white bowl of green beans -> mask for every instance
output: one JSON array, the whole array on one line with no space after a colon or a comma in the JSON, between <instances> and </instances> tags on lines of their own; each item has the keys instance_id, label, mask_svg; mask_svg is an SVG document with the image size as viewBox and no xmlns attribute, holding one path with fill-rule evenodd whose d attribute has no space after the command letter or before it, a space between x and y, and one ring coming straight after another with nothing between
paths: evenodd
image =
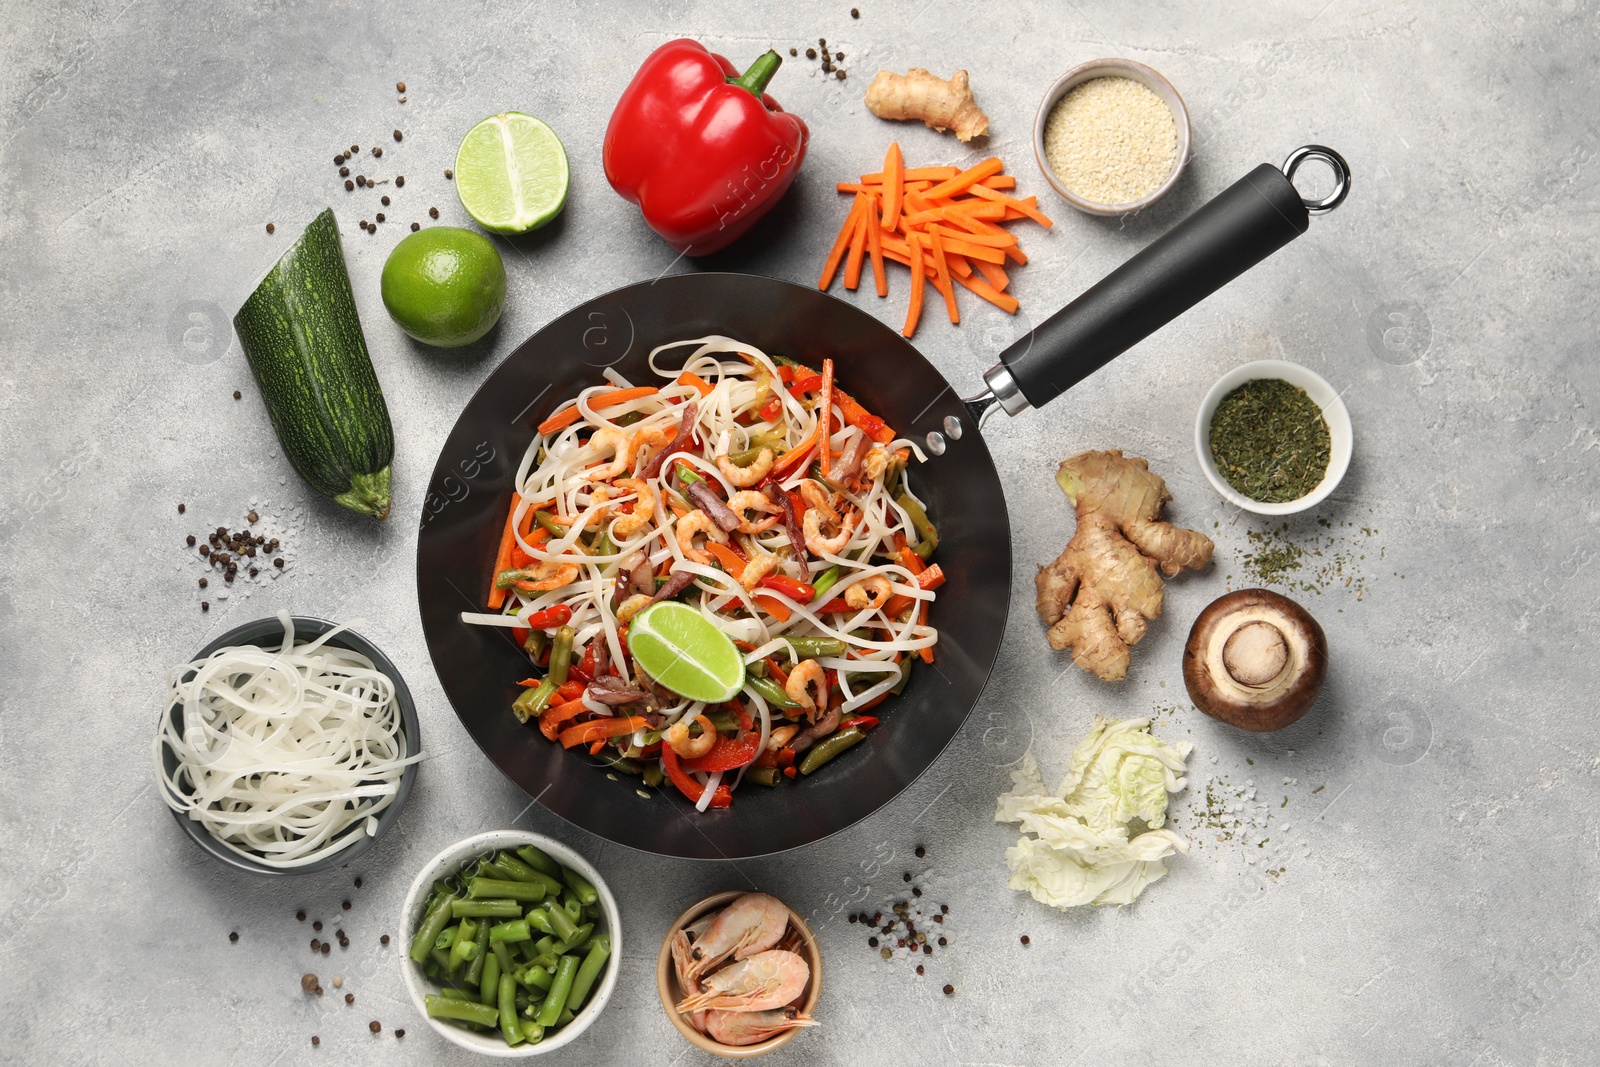
<instances>
[{"instance_id":1,"label":"white bowl of green beans","mask_svg":"<svg viewBox=\"0 0 1600 1067\"><path fill-rule=\"evenodd\" d=\"M453 844L427 862L411 884L402 910L404 980L414 1004L439 1034L458 1046L490 1056L527 1057L552 1051L571 1043L602 1013L614 990L622 947L615 899L594 866L562 842L531 832L506 830L482 833Z\"/></svg>"}]
</instances>

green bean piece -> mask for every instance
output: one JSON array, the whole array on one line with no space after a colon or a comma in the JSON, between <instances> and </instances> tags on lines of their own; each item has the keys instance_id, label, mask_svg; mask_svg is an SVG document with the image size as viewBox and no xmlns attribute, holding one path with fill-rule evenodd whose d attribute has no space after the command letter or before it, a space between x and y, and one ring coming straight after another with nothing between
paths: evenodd
<instances>
[{"instance_id":1,"label":"green bean piece","mask_svg":"<svg viewBox=\"0 0 1600 1067\"><path fill-rule=\"evenodd\" d=\"M831 590L838 581L842 573L841 569L838 565L834 565L820 575L812 584L816 594L813 603L822 603L826 593Z\"/></svg>"},{"instance_id":2,"label":"green bean piece","mask_svg":"<svg viewBox=\"0 0 1600 1067\"><path fill-rule=\"evenodd\" d=\"M557 1028L564 1026L572 1022L575 1016L570 1007L564 1007L557 1019Z\"/></svg>"},{"instance_id":3,"label":"green bean piece","mask_svg":"<svg viewBox=\"0 0 1600 1067\"><path fill-rule=\"evenodd\" d=\"M535 946L535 941L530 940L517 943L514 950L521 956L523 960L530 962L536 958L539 954Z\"/></svg>"},{"instance_id":4,"label":"green bean piece","mask_svg":"<svg viewBox=\"0 0 1600 1067\"><path fill-rule=\"evenodd\" d=\"M423 962L423 972L428 978L437 979L442 973L436 962L430 958Z\"/></svg>"},{"instance_id":5,"label":"green bean piece","mask_svg":"<svg viewBox=\"0 0 1600 1067\"><path fill-rule=\"evenodd\" d=\"M772 450L773 445L753 445L749 448L729 454L728 460L735 466L742 468L748 467L755 462L763 451Z\"/></svg>"},{"instance_id":6,"label":"green bean piece","mask_svg":"<svg viewBox=\"0 0 1600 1067\"><path fill-rule=\"evenodd\" d=\"M530 1018L535 1003L542 1003L542 998L533 998L526 989L519 989L514 999L515 1005L520 1018Z\"/></svg>"},{"instance_id":7,"label":"green bean piece","mask_svg":"<svg viewBox=\"0 0 1600 1067\"><path fill-rule=\"evenodd\" d=\"M557 952L563 955L571 952L589 940L594 930L594 923L587 922L577 927L572 937L560 943L556 947Z\"/></svg>"},{"instance_id":8,"label":"green bean piece","mask_svg":"<svg viewBox=\"0 0 1600 1067\"><path fill-rule=\"evenodd\" d=\"M815 744L806 754L800 765L800 774L809 775L844 751L865 739L866 734L857 727L850 727L825 738Z\"/></svg>"},{"instance_id":9,"label":"green bean piece","mask_svg":"<svg viewBox=\"0 0 1600 1067\"><path fill-rule=\"evenodd\" d=\"M531 963L517 974L518 982L531 989L545 994L551 988L553 981L553 968L546 968L535 963ZM558 966L560 957L551 957Z\"/></svg>"},{"instance_id":10,"label":"green bean piece","mask_svg":"<svg viewBox=\"0 0 1600 1067\"><path fill-rule=\"evenodd\" d=\"M540 685L521 694L513 703L512 710L520 723L526 723L531 719L536 720L548 706L561 682L553 681L551 676L547 676ZM554 653L552 653L552 664L554 661Z\"/></svg>"},{"instance_id":11,"label":"green bean piece","mask_svg":"<svg viewBox=\"0 0 1600 1067\"><path fill-rule=\"evenodd\" d=\"M558 954L554 952L554 948L558 941L553 935L545 935L537 940L534 944L535 956L549 954L551 958L549 966L553 969Z\"/></svg>"},{"instance_id":12,"label":"green bean piece","mask_svg":"<svg viewBox=\"0 0 1600 1067\"><path fill-rule=\"evenodd\" d=\"M499 961L502 974L513 970L515 965L509 945L501 942L494 941L491 936L490 949Z\"/></svg>"},{"instance_id":13,"label":"green bean piece","mask_svg":"<svg viewBox=\"0 0 1600 1067\"><path fill-rule=\"evenodd\" d=\"M582 916L582 903L574 890L568 889L563 892L561 900L561 906L571 920L575 923L581 922Z\"/></svg>"},{"instance_id":14,"label":"green bean piece","mask_svg":"<svg viewBox=\"0 0 1600 1067\"><path fill-rule=\"evenodd\" d=\"M551 928L550 932L563 941L570 939L577 929L577 924L564 908L558 905L554 906L545 906L544 911Z\"/></svg>"},{"instance_id":15,"label":"green bean piece","mask_svg":"<svg viewBox=\"0 0 1600 1067\"><path fill-rule=\"evenodd\" d=\"M409 955L414 962L420 963L426 958L435 941L452 918L451 904L456 898L454 894L436 892L427 909L410 946Z\"/></svg>"},{"instance_id":16,"label":"green bean piece","mask_svg":"<svg viewBox=\"0 0 1600 1067\"><path fill-rule=\"evenodd\" d=\"M450 950L451 970L453 971L472 960L478 951L477 939L478 923L470 918L464 918L456 928L457 934Z\"/></svg>"},{"instance_id":17,"label":"green bean piece","mask_svg":"<svg viewBox=\"0 0 1600 1067\"><path fill-rule=\"evenodd\" d=\"M468 896L473 899L490 898L536 903L543 900L547 894L546 886L541 882L531 882L475 877L468 882Z\"/></svg>"},{"instance_id":18,"label":"green bean piece","mask_svg":"<svg viewBox=\"0 0 1600 1067\"><path fill-rule=\"evenodd\" d=\"M598 892L594 885L573 869L563 867L562 872L562 878L584 906L598 903Z\"/></svg>"},{"instance_id":19,"label":"green bean piece","mask_svg":"<svg viewBox=\"0 0 1600 1067\"><path fill-rule=\"evenodd\" d=\"M781 773L777 767L752 767L745 773L745 780L752 781L757 784L769 787L774 787L779 784Z\"/></svg>"},{"instance_id":20,"label":"green bean piece","mask_svg":"<svg viewBox=\"0 0 1600 1067\"><path fill-rule=\"evenodd\" d=\"M490 944L499 943L508 944L529 940L532 936L528 922L525 918L497 924L490 931Z\"/></svg>"},{"instance_id":21,"label":"green bean piece","mask_svg":"<svg viewBox=\"0 0 1600 1067\"><path fill-rule=\"evenodd\" d=\"M902 693L909 681L915 657L908 655L904 656L900 665L900 674L899 679L891 691L893 695L898 696Z\"/></svg>"},{"instance_id":22,"label":"green bean piece","mask_svg":"<svg viewBox=\"0 0 1600 1067\"><path fill-rule=\"evenodd\" d=\"M448 952L454 945L461 932L460 923L447 927L435 940L434 949Z\"/></svg>"},{"instance_id":23,"label":"green bean piece","mask_svg":"<svg viewBox=\"0 0 1600 1067\"><path fill-rule=\"evenodd\" d=\"M481 1003L488 1004L493 1002L497 999L499 978L502 973L498 957L493 952L484 952L483 957L483 964L479 982L479 999Z\"/></svg>"},{"instance_id":24,"label":"green bean piece","mask_svg":"<svg viewBox=\"0 0 1600 1067\"><path fill-rule=\"evenodd\" d=\"M925 538L912 547L912 551L921 559L925 562L930 559L937 547L938 543L936 538Z\"/></svg>"},{"instance_id":25,"label":"green bean piece","mask_svg":"<svg viewBox=\"0 0 1600 1067\"><path fill-rule=\"evenodd\" d=\"M757 677L747 672L746 684L771 705L785 709L796 709L802 706L788 696L784 688L771 679L764 677Z\"/></svg>"},{"instance_id":26,"label":"green bean piece","mask_svg":"<svg viewBox=\"0 0 1600 1067\"><path fill-rule=\"evenodd\" d=\"M515 1001L517 989L515 979L509 975L502 975L499 980L498 993L498 1014L500 1029L508 1045L513 1046L520 1044L524 1039L517 1015Z\"/></svg>"},{"instance_id":27,"label":"green bean piece","mask_svg":"<svg viewBox=\"0 0 1600 1067\"><path fill-rule=\"evenodd\" d=\"M536 661L542 656L548 643L548 637L543 631L530 629L523 641L523 650Z\"/></svg>"},{"instance_id":28,"label":"green bean piece","mask_svg":"<svg viewBox=\"0 0 1600 1067\"><path fill-rule=\"evenodd\" d=\"M500 852L490 865L494 872L493 877L499 877L509 880L525 882L533 882L542 881L539 873L510 852Z\"/></svg>"},{"instance_id":29,"label":"green bean piece","mask_svg":"<svg viewBox=\"0 0 1600 1067\"><path fill-rule=\"evenodd\" d=\"M630 411L618 417L614 421L616 426L625 428L633 425L642 420L645 416L643 412L635 411Z\"/></svg>"},{"instance_id":30,"label":"green bean piece","mask_svg":"<svg viewBox=\"0 0 1600 1067\"><path fill-rule=\"evenodd\" d=\"M557 631L552 645L547 677L557 688L567 682L575 630L570 626L562 626Z\"/></svg>"},{"instance_id":31,"label":"green bean piece","mask_svg":"<svg viewBox=\"0 0 1600 1067\"><path fill-rule=\"evenodd\" d=\"M439 949L430 949L429 958L436 964L441 972L448 977L451 973L449 956L447 952Z\"/></svg>"},{"instance_id":32,"label":"green bean piece","mask_svg":"<svg viewBox=\"0 0 1600 1067\"><path fill-rule=\"evenodd\" d=\"M922 506L907 492L903 492L895 498L896 503L906 512L921 540L917 548L921 549L923 544L928 545L927 550L929 557L938 546L938 533ZM922 556L920 550L917 555Z\"/></svg>"},{"instance_id":33,"label":"green bean piece","mask_svg":"<svg viewBox=\"0 0 1600 1067\"><path fill-rule=\"evenodd\" d=\"M646 786L653 788L661 786L665 776L658 762L644 767L643 782Z\"/></svg>"},{"instance_id":34,"label":"green bean piece","mask_svg":"<svg viewBox=\"0 0 1600 1067\"><path fill-rule=\"evenodd\" d=\"M824 657L842 657L846 650L845 643L839 639L816 637L785 637L783 638L792 645L797 656L801 659L814 659Z\"/></svg>"},{"instance_id":35,"label":"green bean piece","mask_svg":"<svg viewBox=\"0 0 1600 1067\"><path fill-rule=\"evenodd\" d=\"M590 554L598 556L605 556L616 555L617 547L607 532L601 530L590 550Z\"/></svg>"},{"instance_id":36,"label":"green bean piece","mask_svg":"<svg viewBox=\"0 0 1600 1067\"><path fill-rule=\"evenodd\" d=\"M591 904L585 904L582 915L584 919L591 921L598 921L600 914L598 902Z\"/></svg>"},{"instance_id":37,"label":"green bean piece","mask_svg":"<svg viewBox=\"0 0 1600 1067\"><path fill-rule=\"evenodd\" d=\"M695 483L705 484L705 479L694 472L687 466L681 464L677 466L677 475L680 483L685 485Z\"/></svg>"},{"instance_id":38,"label":"green bean piece","mask_svg":"<svg viewBox=\"0 0 1600 1067\"><path fill-rule=\"evenodd\" d=\"M547 1028L555 1026L566 1004L580 961L576 956L567 955L562 957L551 988L545 999L537 1020L539 1024Z\"/></svg>"},{"instance_id":39,"label":"green bean piece","mask_svg":"<svg viewBox=\"0 0 1600 1067\"><path fill-rule=\"evenodd\" d=\"M567 1005L576 1012L581 1010L595 982L604 968L610 953L609 939L603 936L595 938L593 944L576 973L569 993Z\"/></svg>"},{"instance_id":40,"label":"green bean piece","mask_svg":"<svg viewBox=\"0 0 1600 1067\"><path fill-rule=\"evenodd\" d=\"M477 1000L469 991L453 986L446 986L441 990L441 994L449 999L473 1002Z\"/></svg>"},{"instance_id":41,"label":"green bean piece","mask_svg":"<svg viewBox=\"0 0 1600 1067\"><path fill-rule=\"evenodd\" d=\"M546 906L529 908L524 917L525 921L533 928L547 934L555 935L556 931L550 916L550 909Z\"/></svg>"},{"instance_id":42,"label":"green bean piece","mask_svg":"<svg viewBox=\"0 0 1600 1067\"><path fill-rule=\"evenodd\" d=\"M545 1027L532 1020L526 1020L521 1023L524 1039L529 1044L538 1044L545 1035Z\"/></svg>"},{"instance_id":43,"label":"green bean piece","mask_svg":"<svg viewBox=\"0 0 1600 1067\"><path fill-rule=\"evenodd\" d=\"M522 906L516 899L507 898L499 899L455 900L450 907L455 918L491 918L514 919L522 917Z\"/></svg>"},{"instance_id":44,"label":"green bean piece","mask_svg":"<svg viewBox=\"0 0 1600 1067\"><path fill-rule=\"evenodd\" d=\"M551 513L541 510L535 510L535 519L537 524L543 528L553 537L562 537L566 531L555 519Z\"/></svg>"},{"instance_id":45,"label":"green bean piece","mask_svg":"<svg viewBox=\"0 0 1600 1067\"><path fill-rule=\"evenodd\" d=\"M499 1020L498 1009L489 1005L481 1004L468 1000L461 1000L442 995L430 994L425 997L426 1011L430 1017L465 1021L487 1026L494 1026Z\"/></svg>"},{"instance_id":46,"label":"green bean piece","mask_svg":"<svg viewBox=\"0 0 1600 1067\"><path fill-rule=\"evenodd\" d=\"M634 776L642 775L644 766L635 760L624 756L612 758L603 752L601 756L605 766L614 771Z\"/></svg>"}]
</instances>

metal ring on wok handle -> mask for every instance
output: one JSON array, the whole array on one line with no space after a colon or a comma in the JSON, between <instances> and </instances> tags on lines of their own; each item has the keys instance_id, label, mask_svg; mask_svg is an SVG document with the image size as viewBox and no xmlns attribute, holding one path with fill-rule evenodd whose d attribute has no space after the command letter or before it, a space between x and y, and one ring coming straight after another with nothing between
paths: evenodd
<instances>
[{"instance_id":1,"label":"metal ring on wok handle","mask_svg":"<svg viewBox=\"0 0 1600 1067\"><path fill-rule=\"evenodd\" d=\"M1328 195L1318 200L1305 199L1302 195L1302 203L1310 215L1324 214L1336 208L1346 197L1350 189L1351 175L1348 164L1340 154L1330 148L1318 145L1306 145L1292 151L1280 168L1291 183L1300 164L1309 159L1324 162L1334 173L1336 181L1334 190Z\"/></svg>"}]
</instances>

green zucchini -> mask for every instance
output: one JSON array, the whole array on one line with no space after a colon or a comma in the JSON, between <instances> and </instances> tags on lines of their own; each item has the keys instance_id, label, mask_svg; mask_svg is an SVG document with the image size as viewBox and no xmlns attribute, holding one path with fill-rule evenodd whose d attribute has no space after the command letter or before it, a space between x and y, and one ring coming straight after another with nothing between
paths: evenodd
<instances>
[{"instance_id":1,"label":"green zucchini","mask_svg":"<svg viewBox=\"0 0 1600 1067\"><path fill-rule=\"evenodd\" d=\"M389 513L393 432L385 401L365 344L333 212L328 208L313 220L295 244L283 255L235 316L233 323L265 401L275 431L291 464L313 488L344 506L383 521Z\"/></svg>"}]
</instances>

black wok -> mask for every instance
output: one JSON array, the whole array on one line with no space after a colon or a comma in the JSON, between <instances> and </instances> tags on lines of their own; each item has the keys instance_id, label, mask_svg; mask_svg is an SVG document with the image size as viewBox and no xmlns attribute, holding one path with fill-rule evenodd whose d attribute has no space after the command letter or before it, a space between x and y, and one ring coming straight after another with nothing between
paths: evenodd
<instances>
[{"instance_id":1,"label":"black wok","mask_svg":"<svg viewBox=\"0 0 1600 1067\"><path fill-rule=\"evenodd\" d=\"M647 852L700 859L741 858L778 852L825 838L879 809L933 765L978 700L994 663L1009 610L1011 554L1006 504L997 472L976 424L995 405L1013 413L1044 403L1304 231L1309 213L1332 209L1348 189L1348 171L1334 152L1301 149L1284 169L1308 155L1327 160L1341 179L1333 197L1305 203L1281 170L1263 164L1000 356L983 397L964 402L909 342L865 312L805 286L737 274L686 274L617 289L559 317L522 344L493 372L467 405L441 451L424 505L418 551L419 606L428 647L445 692L470 735L503 772L549 810L600 836ZM929 460L911 474L941 532L938 559L948 576L932 620L940 632L935 669L918 669L903 696L884 705L882 725L862 744L812 777L774 789L747 785L727 811L698 813L670 789L643 799L636 779L619 774L615 782L577 750L563 751L509 713L529 663L504 630L466 625L458 616L481 608L518 465L537 423L564 399L597 382L607 365L634 382L654 381L646 357L659 344L716 333L816 366L831 356L843 388L909 438L938 434Z\"/></svg>"}]
</instances>

